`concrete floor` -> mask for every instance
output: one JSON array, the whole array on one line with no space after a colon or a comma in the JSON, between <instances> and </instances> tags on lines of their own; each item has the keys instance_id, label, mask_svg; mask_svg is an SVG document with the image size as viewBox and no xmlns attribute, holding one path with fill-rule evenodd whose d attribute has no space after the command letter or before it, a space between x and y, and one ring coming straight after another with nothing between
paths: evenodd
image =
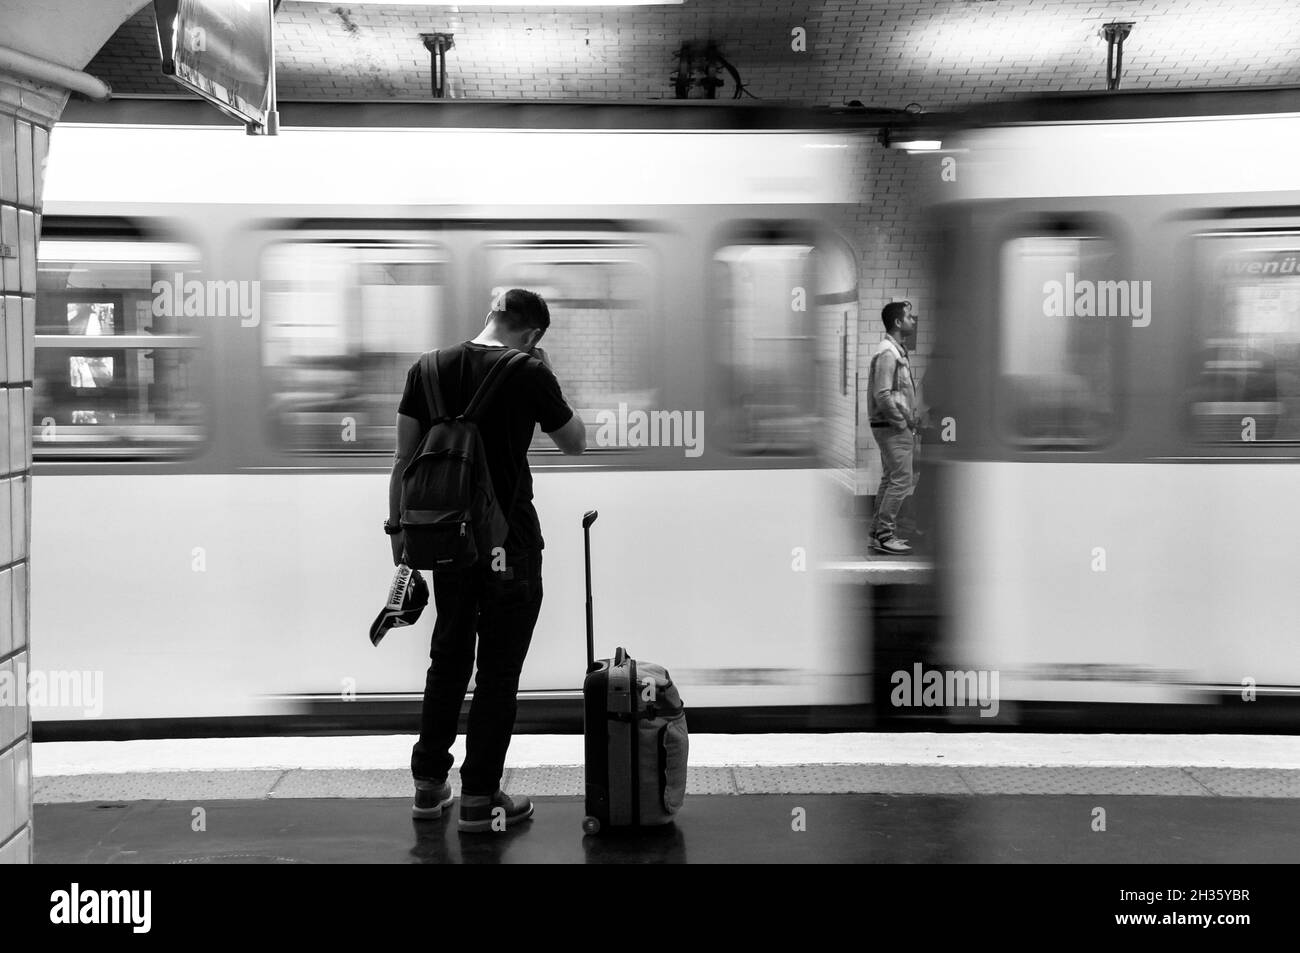
<instances>
[{"instance_id":1,"label":"concrete floor","mask_svg":"<svg viewBox=\"0 0 1300 953\"><path fill-rule=\"evenodd\" d=\"M1300 860L1300 799L1108 795L1005 795L767 794L691 796L677 823L666 828L594 837L582 835L583 802L580 797L538 797L535 818L506 832L464 836L455 829L455 807L438 821L412 821L409 798L342 798L213 800L203 806L184 801L117 801L39 804L35 809L35 860L42 864L239 863L1027 863L1294 863ZM1101 815L1104 810L1105 830L1094 830Z\"/></svg>"}]
</instances>

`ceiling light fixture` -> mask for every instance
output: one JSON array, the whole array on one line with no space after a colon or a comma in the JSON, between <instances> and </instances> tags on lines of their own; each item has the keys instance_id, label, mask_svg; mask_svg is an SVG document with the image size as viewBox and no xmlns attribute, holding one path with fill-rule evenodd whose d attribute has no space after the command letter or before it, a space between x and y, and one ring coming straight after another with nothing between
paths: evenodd
<instances>
[{"instance_id":1,"label":"ceiling light fixture","mask_svg":"<svg viewBox=\"0 0 1300 953\"><path fill-rule=\"evenodd\" d=\"M897 149L912 153L941 151L942 147L942 139L937 128L925 125L924 111L918 103L910 103L905 109L894 111L896 117L891 117L882 124L877 140L887 148Z\"/></svg>"},{"instance_id":2,"label":"ceiling light fixture","mask_svg":"<svg viewBox=\"0 0 1300 953\"><path fill-rule=\"evenodd\" d=\"M910 153L915 152L929 152L942 150L942 140L933 138L921 138L914 135L908 135L895 141L891 139L888 147L905 150Z\"/></svg>"}]
</instances>

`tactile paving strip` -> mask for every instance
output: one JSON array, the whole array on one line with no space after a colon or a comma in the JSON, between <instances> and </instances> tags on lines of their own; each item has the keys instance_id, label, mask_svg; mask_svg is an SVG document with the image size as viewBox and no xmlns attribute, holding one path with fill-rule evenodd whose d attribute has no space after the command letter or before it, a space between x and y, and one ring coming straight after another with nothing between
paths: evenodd
<instances>
[{"instance_id":1,"label":"tactile paving strip","mask_svg":"<svg viewBox=\"0 0 1300 953\"><path fill-rule=\"evenodd\" d=\"M889 793L912 794L968 794L973 793L954 768L917 765L803 765L799 766L747 766L734 768L739 794L779 793Z\"/></svg>"},{"instance_id":2,"label":"tactile paving strip","mask_svg":"<svg viewBox=\"0 0 1300 953\"><path fill-rule=\"evenodd\" d=\"M59 803L93 801L262 799L267 796L286 772L275 770L243 771L131 773L58 776L34 779L33 801L37 803Z\"/></svg>"},{"instance_id":3,"label":"tactile paving strip","mask_svg":"<svg viewBox=\"0 0 1300 953\"><path fill-rule=\"evenodd\" d=\"M687 782L687 793L696 795L737 794L741 793L735 774L735 768L724 766L708 766L688 767Z\"/></svg>"},{"instance_id":4,"label":"tactile paving strip","mask_svg":"<svg viewBox=\"0 0 1300 953\"><path fill-rule=\"evenodd\" d=\"M820 764L784 766L704 766L689 768L687 794L763 794L1058 795L1087 794L1216 797L1300 798L1300 770L1272 769L1042 766L1008 767L911 765ZM326 798L405 798L413 796L413 784L406 769L173 772L37 777L32 800L38 803L101 801ZM581 796L584 792L584 773L581 765L508 768L501 784L507 792L541 796ZM454 795L461 793L458 774L454 770L450 778Z\"/></svg>"},{"instance_id":5,"label":"tactile paving strip","mask_svg":"<svg viewBox=\"0 0 1300 953\"><path fill-rule=\"evenodd\" d=\"M1180 768L1048 766L1038 767L965 767L956 769L974 794L1016 794L1061 795L1074 794L1212 796L1212 792Z\"/></svg>"},{"instance_id":6,"label":"tactile paving strip","mask_svg":"<svg viewBox=\"0 0 1300 953\"><path fill-rule=\"evenodd\" d=\"M1218 796L1231 797L1257 797L1300 798L1300 771L1273 769L1233 769L1200 767L1185 769L1188 774Z\"/></svg>"},{"instance_id":7,"label":"tactile paving strip","mask_svg":"<svg viewBox=\"0 0 1300 953\"><path fill-rule=\"evenodd\" d=\"M287 772L269 795L276 798L380 798L413 797L414 787L410 771L406 769L384 770L295 770ZM454 796L459 796L459 777L454 771L450 779Z\"/></svg>"},{"instance_id":8,"label":"tactile paving strip","mask_svg":"<svg viewBox=\"0 0 1300 953\"><path fill-rule=\"evenodd\" d=\"M501 787L507 794L516 793L537 796L561 796L580 795L584 793L585 784L582 766L578 765L560 766L530 767L507 769L501 783Z\"/></svg>"}]
</instances>

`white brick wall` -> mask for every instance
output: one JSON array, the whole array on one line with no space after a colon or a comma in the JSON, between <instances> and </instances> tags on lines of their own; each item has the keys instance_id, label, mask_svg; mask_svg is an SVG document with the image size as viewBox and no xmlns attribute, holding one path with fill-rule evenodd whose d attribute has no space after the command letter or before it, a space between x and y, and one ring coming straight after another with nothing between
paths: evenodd
<instances>
[{"instance_id":1,"label":"white brick wall","mask_svg":"<svg viewBox=\"0 0 1300 953\"><path fill-rule=\"evenodd\" d=\"M914 100L933 110L1033 91L1104 89L1106 47L1098 32L1114 18L1137 21L1124 49L1125 87L1300 84L1300 22L1292 0L1143 0L1135 4L1099 4L1092 0L916 0L903 4L893 0L698 0L672 7L513 10L328 6L284 1L277 19L278 74L282 98L428 96L431 61L418 36L423 32L453 32L456 45L448 57L449 76L463 95L496 98L670 98L676 48L684 41L715 40L756 96L824 103L853 99L897 107ZM177 91L159 70L151 9L148 5L110 40L87 68L122 92ZM790 30L797 25L807 29L807 53L790 51Z\"/></svg>"},{"instance_id":2,"label":"white brick wall","mask_svg":"<svg viewBox=\"0 0 1300 953\"><path fill-rule=\"evenodd\" d=\"M15 257L0 258L0 409L0 683L0 834L0 864L31 862L30 713L17 688L17 681L28 671L29 595L28 572L31 444L29 423L33 372L35 264L42 163L48 138L49 118L61 109L61 100L46 100L35 89L15 87L0 79L0 241ZM48 116L31 113L34 106L49 106Z\"/></svg>"}]
</instances>

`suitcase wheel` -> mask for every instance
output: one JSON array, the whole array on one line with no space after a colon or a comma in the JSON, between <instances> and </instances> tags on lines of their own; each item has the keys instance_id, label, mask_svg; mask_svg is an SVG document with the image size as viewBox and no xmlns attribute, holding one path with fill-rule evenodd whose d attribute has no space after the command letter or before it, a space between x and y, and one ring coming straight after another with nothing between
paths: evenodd
<instances>
[{"instance_id":1,"label":"suitcase wheel","mask_svg":"<svg viewBox=\"0 0 1300 953\"><path fill-rule=\"evenodd\" d=\"M592 835L598 834L601 828L600 820L593 816L586 816L582 823L582 828L584 833Z\"/></svg>"}]
</instances>

